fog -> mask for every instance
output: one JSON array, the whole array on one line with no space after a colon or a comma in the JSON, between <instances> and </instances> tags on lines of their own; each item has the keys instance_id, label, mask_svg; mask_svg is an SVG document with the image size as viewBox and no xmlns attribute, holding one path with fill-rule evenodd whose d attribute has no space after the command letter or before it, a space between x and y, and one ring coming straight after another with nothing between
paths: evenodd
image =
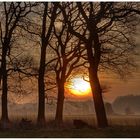
<instances>
[{"instance_id":1,"label":"fog","mask_svg":"<svg viewBox=\"0 0 140 140\"><path fill-rule=\"evenodd\" d=\"M110 103L106 101L105 102L105 106L107 115L129 115L140 115L140 96L138 95L128 95L126 96L120 96L115 99L114 102ZM80 101L72 100L65 100L64 109L64 116L94 116L95 113L94 108L94 102L91 100L84 100ZM20 104L9 102L8 106L9 112L9 116L13 117L22 118L22 117L33 118L35 119L37 116L37 103L30 103ZM56 109L56 104L55 99L51 104L46 103L46 111L45 109L46 114L46 118L50 116L51 116L52 120L54 118ZM109 110L111 110L112 107L113 112ZM108 103L109 105L109 106L107 105Z\"/></svg>"}]
</instances>

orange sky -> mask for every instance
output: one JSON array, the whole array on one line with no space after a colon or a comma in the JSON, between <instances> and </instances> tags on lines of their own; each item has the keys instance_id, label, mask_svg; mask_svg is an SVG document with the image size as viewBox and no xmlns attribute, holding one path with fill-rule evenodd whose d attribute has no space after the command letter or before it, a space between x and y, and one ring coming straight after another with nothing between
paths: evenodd
<instances>
[{"instance_id":1,"label":"orange sky","mask_svg":"<svg viewBox=\"0 0 140 140\"><path fill-rule=\"evenodd\" d=\"M133 73L133 76L129 76L125 81L120 79L116 76L117 77L112 76L112 74L108 75L102 75L100 79L108 86L109 84L110 88L109 91L105 93L103 93L103 97L105 101L107 101L112 102L116 97L121 96L133 94L134 95L140 95L140 68L137 70L138 71ZM37 96L37 88L36 86L36 90L31 94L30 95L19 98L18 99L18 103L28 103L36 102L38 101ZM69 91L66 91L66 98L68 99L83 100L92 99L92 94L90 93L91 96L77 96L73 94L70 94ZM139 55L138 62L140 62L140 57Z\"/></svg>"},{"instance_id":2,"label":"orange sky","mask_svg":"<svg viewBox=\"0 0 140 140\"><path fill-rule=\"evenodd\" d=\"M133 76L129 76L126 81L124 81L116 77L113 77L112 74L104 75L104 77L103 79L101 75L101 79L111 87L109 91L103 94L104 101L105 100L111 102L117 97L120 96L128 95L132 94L136 95L140 95L140 55L136 58L139 67L137 71L138 72L132 72ZM37 96L37 88L36 90L32 92L34 93L27 96L21 97L18 102L21 103L33 102L37 102L38 101ZM140 54L140 26L137 30L136 41L138 47L138 51L136 51ZM85 96L78 98L80 97L71 94L71 96L72 98L81 100L85 99L92 99L92 97L89 97Z\"/></svg>"},{"instance_id":3,"label":"orange sky","mask_svg":"<svg viewBox=\"0 0 140 140\"><path fill-rule=\"evenodd\" d=\"M111 88L109 92L108 93L104 93L104 99L109 101L113 101L117 96L121 96L133 94L134 95L140 95L140 71L137 71L139 72L132 74L134 75L130 77L125 81L115 78L109 79L107 80L111 82L110 83Z\"/></svg>"},{"instance_id":4,"label":"orange sky","mask_svg":"<svg viewBox=\"0 0 140 140\"><path fill-rule=\"evenodd\" d=\"M113 78L107 78L106 76L106 82L107 80L110 84L111 88L109 92L107 93L105 93L104 98L106 100L112 101L118 96L128 95L129 94L140 95L140 25L137 29L136 34L136 38L135 36L136 40L137 48L137 53L139 54L135 59L135 60L138 65L137 71L136 72L132 72L132 76L128 76L127 80L126 81L120 80L122 79L111 77Z\"/></svg>"}]
</instances>

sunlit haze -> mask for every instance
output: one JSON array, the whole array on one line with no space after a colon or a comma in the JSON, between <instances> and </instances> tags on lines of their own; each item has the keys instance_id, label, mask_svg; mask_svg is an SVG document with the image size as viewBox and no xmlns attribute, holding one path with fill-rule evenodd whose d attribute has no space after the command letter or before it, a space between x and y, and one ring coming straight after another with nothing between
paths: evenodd
<instances>
[{"instance_id":1,"label":"sunlit haze","mask_svg":"<svg viewBox=\"0 0 140 140\"><path fill-rule=\"evenodd\" d=\"M74 77L70 80L71 81L66 84L66 88L70 91L71 94L78 96L89 96L91 92L90 84L87 80L82 78L83 77Z\"/></svg>"}]
</instances>

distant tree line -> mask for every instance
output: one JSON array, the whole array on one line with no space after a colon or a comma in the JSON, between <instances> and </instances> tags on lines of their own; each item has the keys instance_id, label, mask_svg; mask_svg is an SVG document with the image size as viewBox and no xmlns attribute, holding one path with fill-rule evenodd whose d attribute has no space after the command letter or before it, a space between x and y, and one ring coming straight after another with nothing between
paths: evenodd
<instances>
[{"instance_id":1,"label":"distant tree line","mask_svg":"<svg viewBox=\"0 0 140 140\"><path fill-rule=\"evenodd\" d=\"M102 94L102 90L98 75L99 71L104 71L109 70L118 74L123 77L131 72L136 66L133 59L136 47L134 37L136 27L139 22L140 7L139 3L131 2L39 2L41 3L33 2L1 2L0 5L0 62L0 80L2 95L1 94L2 106L1 126L3 126L9 122L7 102L9 92L12 79L12 77L17 77L21 83L25 82L25 78L30 79L34 78L37 79L38 91L38 109L37 124L42 127L45 123L45 100L48 89L53 88L56 83L57 91L57 103L55 120L57 125L63 124L63 107L65 96L65 83L74 70L82 67L83 68L88 70L89 80L92 91L98 127L107 127L108 125ZM32 54L29 49L33 46L39 49L37 60L39 65L35 65L33 56L25 55L27 53ZM55 83L53 86L48 82L51 78L46 75L46 73L51 73L52 71L55 75L55 80L51 83ZM14 88L18 89L20 85L19 84Z\"/></svg>"},{"instance_id":2,"label":"distant tree line","mask_svg":"<svg viewBox=\"0 0 140 140\"><path fill-rule=\"evenodd\" d=\"M123 113L124 115L124 113L129 115L130 114L135 114L133 113L137 114L138 113L139 115L140 109L139 111L140 106L139 101L140 103L140 96L138 95L128 95L124 96L120 96L115 99L112 105L113 105L114 110L119 113Z\"/></svg>"}]
</instances>

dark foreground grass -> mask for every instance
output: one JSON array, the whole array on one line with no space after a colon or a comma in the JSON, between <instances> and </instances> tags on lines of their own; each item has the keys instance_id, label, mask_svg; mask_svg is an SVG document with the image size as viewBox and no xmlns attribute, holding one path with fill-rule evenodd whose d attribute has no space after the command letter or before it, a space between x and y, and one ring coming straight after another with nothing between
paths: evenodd
<instances>
[{"instance_id":1,"label":"dark foreground grass","mask_svg":"<svg viewBox=\"0 0 140 140\"><path fill-rule=\"evenodd\" d=\"M16 130L18 129L12 130L1 130L0 133L0 137L3 138L134 138L139 138L140 136L140 127L136 126L135 128L134 126L132 127L124 126L126 127L111 127L104 129L99 129L95 128L91 129L86 128L80 129L54 129L50 130L43 128L45 129L36 129L38 128L27 130Z\"/></svg>"}]
</instances>

